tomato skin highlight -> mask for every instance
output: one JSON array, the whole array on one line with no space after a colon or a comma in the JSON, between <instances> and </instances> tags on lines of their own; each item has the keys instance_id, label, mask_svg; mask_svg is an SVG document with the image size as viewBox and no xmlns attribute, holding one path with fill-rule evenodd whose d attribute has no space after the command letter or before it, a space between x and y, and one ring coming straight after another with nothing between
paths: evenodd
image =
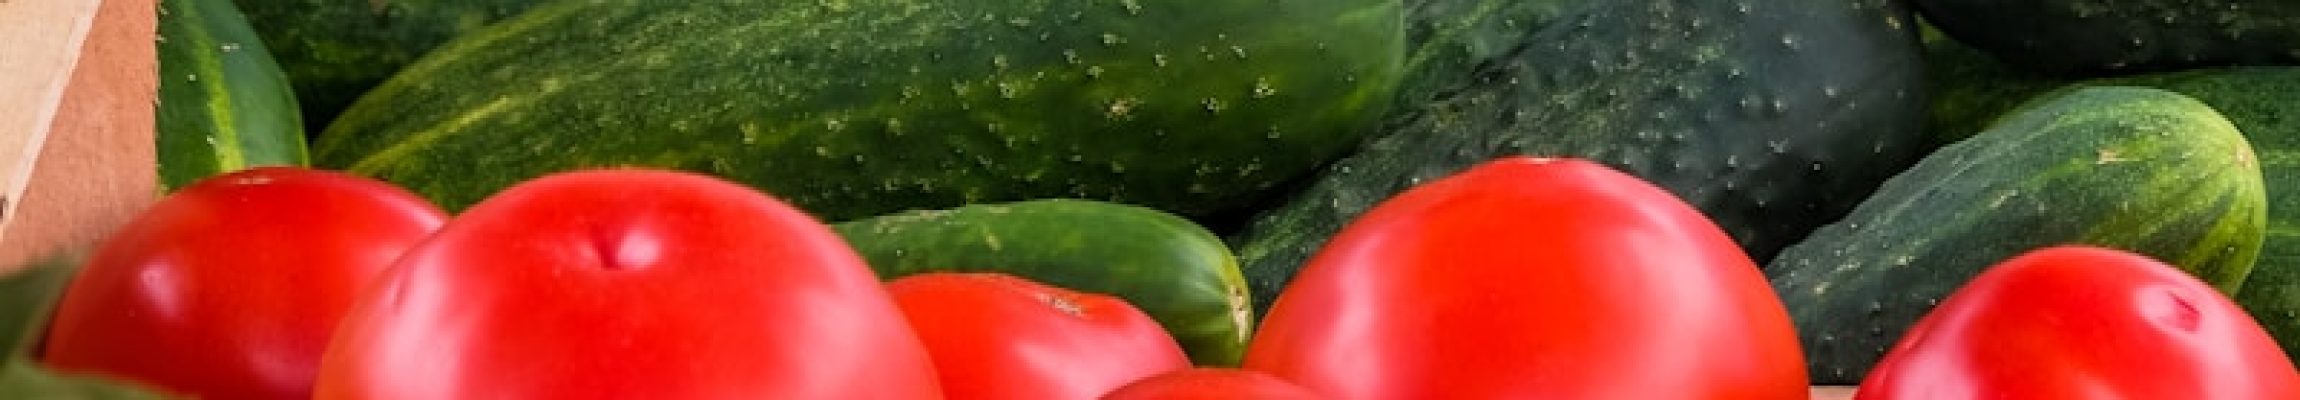
<instances>
[{"instance_id":1,"label":"tomato skin highlight","mask_svg":"<svg viewBox=\"0 0 2300 400\"><path fill-rule=\"evenodd\" d=\"M98 374L142 382L171 392L207 398L252 399L309 399L323 349L352 302L406 250L415 246L448 219L442 211L416 195L385 183L340 173L294 167L260 167L209 177L165 197L102 242L60 300L43 348L43 363L59 370Z\"/></svg>"},{"instance_id":2,"label":"tomato skin highlight","mask_svg":"<svg viewBox=\"0 0 2300 400\"><path fill-rule=\"evenodd\" d=\"M1864 380L1855 397L1864 400L2011 398L2058 399L2300 399L2300 375L2268 334L2235 303L2193 276L2146 256L2107 248L2071 245L2034 250L1994 265L1952 294L1912 327Z\"/></svg>"},{"instance_id":3,"label":"tomato skin highlight","mask_svg":"<svg viewBox=\"0 0 2300 400\"><path fill-rule=\"evenodd\" d=\"M1385 202L1352 223L1315 256L1277 300L1248 351L1245 367L1270 373L1337 399L1449 398L1730 399L1805 398L1808 390L1800 347L1785 310L1755 265L1720 228L1670 193L1624 173L1584 160L1513 157L1489 162L1409 190Z\"/></svg>"},{"instance_id":4,"label":"tomato skin highlight","mask_svg":"<svg viewBox=\"0 0 2300 400\"><path fill-rule=\"evenodd\" d=\"M904 277L887 284L887 289L932 355L947 399L1091 399L1134 380L1166 372L1188 369L1191 365L1180 345L1146 314L1120 299L1109 295L1081 293L999 273L928 273Z\"/></svg>"},{"instance_id":5,"label":"tomato skin highlight","mask_svg":"<svg viewBox=\"0 0 2300 400\"><path fill-rule=\"evenodd\" d=\"M941 395L928 354L862 259L823 224L780 201L740 185L699 174L635 169L566 172L537 178L506 190L471 208L401 260L389 281L367 294L346 320L323 362L316 399L446 399L473 398L602 399L833 398L940 399Z\"/></svg>"},{"instance_id":6,"label":"tomato skin highlight","mask_svg":"<svg viewBox=\"0 0 2300 400\"><path fill-rule=\"evenodd\" d=\"M1200 368L1171 372L1136 381L1100 397L1104 400L1317 400L1323 398L1305 388L1264 373L1249 370L1218 368Z\"/></svg>"}]
</instances>

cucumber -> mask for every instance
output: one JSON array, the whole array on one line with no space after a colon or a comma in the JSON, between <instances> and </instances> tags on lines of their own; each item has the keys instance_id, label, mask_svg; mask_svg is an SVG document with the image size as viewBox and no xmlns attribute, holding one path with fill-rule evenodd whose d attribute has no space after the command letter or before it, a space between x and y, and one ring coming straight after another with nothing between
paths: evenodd
<instances>
[{"instance_id":1,"label":"cucumber","mask_svg":"<svg viewBox=\"0 0 2300 400\"><path fill-rule=\"evenodd\" d=\"M309 164L301 118L289 82L268 50L230 0L164 0L160 2L156 50L160 80L155 119L155 131L159 177L164 189L172 190L210 176L256 166L279 165L305 166Z\"/></svg>"},{"instance_id":2,"label":"cucumber","mask_svg":"<svg viewBox=\"0 0 2300 400\"><path fill-rule=\"evenodd\" d=\"M1371 142L1327 168L1302 193L1256 218L1233 241L1260 307L1266 308L1305 260L1348 221L1405 188L1506 155L1569 156L1599 161L1667 188L1711 217L1759 261L1847 211L1877 184L1915 160L1920 153L1923 100L1917 32L1907 10L1888 0L1604 0L1594 1L1538 28L1514 32L1514 47L1470 85L1421 106L1392 114Z\"/></svg>"},{"instance_id":3,"label":"cucumber","mask_svg":"<svg viewBox=\"0 0 2300 400\"><path fill-rule=\"evenodd\" d=\"M1815 384L1857 384L1888 347L1938 301L1990 265L2025 251L2056 244L2087 244L2133 251L2174 264L2225 292L2234 292L2243 282L2261 249L2266 213L2264 190L2256 156L2243 136L2214 109L2187 96L2155 89L2126 87L2090 87L2047 97L2003 118L1983 132L1938 151L1887 182L1843 220L1821 228L1808 239L1789 248L1768 267L1768 275L1798 327Z\"/></svg>"},{"instance_id":4,"label":"cucumber","mask_svg":"<svg viewBox=\"0 0 2300 400\"><path fill-rule=\"evenodd\" d=\"M552 171L605 166L643 166L711 173L771 191L825 220L844 220L907 210L1053 197L1083 198L1143 205L1187 216L1210 215L1251 203L1272 187L1309 172L1355 145L1391 100L1404 47L1399 4L1393 0L1032 0L923 3L891 0L783 1L711 0L668 3L627 0L555 2L472 33L438 48L361 99L324 132L314 150L319 164L400 184L449 209L460 209L507 185Z\"/></svg>"},{"instance_id":5,"label":"cucumber","mask_svg":"<svg viewBox=\"0 0 2300 400\"><path fill-rule=\"evenodd\" d=\"M1931 73L1940 84L1928 128L1937 140L1961 140L1973 132L1955 133L1956 126L1979 126L2039 94L2093 86L2135 86L2157 88L2187 95L2214 108L2242 132L2254 149L2266 187L2269 210L2264 244L2251 272L2235 298L2300 364L2300 303L2300 187L2285 182L2300 182L2300 99L2291 98L2291 93L2300 93L2300 67L2225 67L2087 80L2045 76L1997 63L1979 51L1946 40L1928 43L1928 72L1950 71L1954 74Z\"/></svg>"},{"instance_id":6,"label":"cucumber","mask_svg":"<svg viewBox=\"0 0 2300 400\"><path fill-rule=\"evenodd\" d=\"M1390 110L1410 109L1451 96L1469 87L1491 79L1505 64L1502 60L1526 51L1526 43L1519 40L1528 30L1537 30L1606 0L1403 0L1406 42L1403 70ZM1238 233L1259 212L1277 207L1287 200L1286 195L1300 191L1308 179L1296 179L1264 192L1271 194L1252 204L1224 214L1192 218L1220 234Z\"/></svg>"},{"instance_id":7,"label":"cucumber","mask_svg":"<svg viewBox=\"0 0 2300 400\"><path fill-rule=\"evenodd\" d=\"M1525 51L1530 43L1519 39L1527 32L1538 31L1607 0L1405 0L1406 49L1403 75L1397 94L1397 109L1409 108L1445 97L1487 78L1506 64L1502 60Z\"/></svg>"},{"instance_id":8,"label":"cucumber","mask_svg":"<svg viewBox=\"0 0 2300 400\"><path fill-rule=\"evenodd\" d=\"M2185 94L2217 109L2244 134L2254 149L2266 187L2268 213L2265 237L2261 253L2235 299L2300 363L2300 346L2300 97L2300 67L2231 67L2147 75L2090 82L2083 85L2128 85L2153 87Z\"/></svg>"},{"instance_id":9,"label":"cucumber","mask_svg":"<svg viewBox=\"0 0 2300 400\"><path fill-rule=\"evenodd\" d=\"M2279 0L1917 0L1913 3L1942 30L2015 65L2035 71L2072 75L2164 70L2213 65L2284 63L2300 61L2300 2Z\"/></svg>"},{"instance_id":10,"label":"cucumber","mask_svg":"<svg viewBox=\"0 0 2300 400\"><path fill-rule=\"evenodd\" d=\"M1997 118L2042 94L2075 82L2079 79L2035 72L2006 64L1990 54L1953 39L1927 24L1923 31L1925 76L1931 93L1925 128L1931 141L1930 147L1936 148L1960 141L1986 129Z\"/></svg>"},{"instance_id":11,"label":"cucumber","mask_svg":"<svg viewBox=\"0 0 2300 400\"><path fill-rule=\"evenodd\" d=\"M2270 207L2264 243L2252 271L2235 299L2300 362L2300 331L2300 187L2280 182L2300 182L2300 105L2288 93L2300 93L2300 67L2232 67L2145 74L2087 80L2034 72L1999 62L1992 55L1929 31L1926 38L1927 74L1936 88L1927 128L1937 143L1946 144L1967 138L2007 112L2046 93L2095 86L2133 86L2157 88L2185 94L2214 108L2239 129L2256 151Z\"/></svg>"},{"instance_id":12,"label":"cucumber","mask_svg":"<svg viewBox=\"0 0 2300 400\"><path fill-rule=\"evenodd\" d=\"M536 0L235 0L264 41L268 42L294 86L309 133L318 133L358 97L433 48L453 38L514 15L546 1Z\"/></svg>"},{"instance_id":13,"label":"cucumber","mask_svg":"<svg viewBox=\"0 0 2300 400\"><path fill-rule=\"evenodd\" d=\"M2154 78L2156 86L2190 95L2222 111L2253 143L2267 187L2269 218L2262 252L2252 272L2235 298L2279 343L2296 364L2300 364L2300 100L2293 95L2300 92L2300 67L2253 67L2193 71Z\"/></svg>"},{"instance_id":14,"label":"cucumber","mask_svg":"<svg viewBox=\"0 0 2300 400\"><path fill-rule=\"evenodd\" d=\"M1244 283L1232 254L1213 234L1187 220L1152 209L1096 201L1051 199L998 204L973 205L947 210L909 212L836 224L833 228L862 254L883 281L926 272L1000 272L1068 289L1116 295L1150 315L1178 340L1196 364L1208 366L1236 366L1248 341L1253 320Z\"/></svg>"}]
</instances>

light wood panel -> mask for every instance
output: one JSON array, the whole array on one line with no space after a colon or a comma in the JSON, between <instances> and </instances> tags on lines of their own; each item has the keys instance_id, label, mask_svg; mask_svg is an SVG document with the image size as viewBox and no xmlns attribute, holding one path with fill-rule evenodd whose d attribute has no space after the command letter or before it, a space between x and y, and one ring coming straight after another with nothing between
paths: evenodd
<instances>
[{"instance_id":1,"label":"light wood panel","mask_svg":"<svg viewBox=\"0 0 2300 400\"><path fill-rule=\"evenodd\" d=\"M0 274L28 259L64 250L84 249L118 227L158 196L153 134L157 74L156 61L156 3L152 0L0 0L0 203Z\"/></svg>"},{"instance_id":2,"label":"light wood panel","mask_svg":"<svg viewBox=\"0 0 2300 400\"><path fill-rule=\"evenodd\" d=\"M33 165L51 128L64 91L100 4L99 0L0 0L0 73L0 113L0 198L21 199ZM0 206L0 226L5 223L19 201Z\"/></svg>"}]
</instances>

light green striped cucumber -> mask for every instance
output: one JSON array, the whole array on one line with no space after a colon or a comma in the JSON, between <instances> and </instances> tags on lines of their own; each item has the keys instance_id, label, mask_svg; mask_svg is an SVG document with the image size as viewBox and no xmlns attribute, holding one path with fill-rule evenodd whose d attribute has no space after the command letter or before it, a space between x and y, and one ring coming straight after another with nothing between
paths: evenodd
<instances>
[{"instance_id":1,"label":"light green striped cucumber","mask_svg":"<svg viewBox=\"0 0 2300 400\"><path fill-rule=\"evenodd\" d=\"M1767 272L1798 328L1815 384L1857 384L1885 351L1938 302L1987 267L2021 253L2051 245L2084 244L2128 250L2171 263L2230 294L2243 284L2261 250L2267 209L2259 163L2249 143L2227 119L2206 104L2170 91L2133 87L2091 87L2051 95L2002 118L1981 133L1940 150L1886 183L1844 219L1823 227L1770 262Z\"/></svg>"},{"instance_id":2,"label":"light green striped cucumber","mask_svg":"<svg viewBox=\"0 0 2300 400\"><path fill-rule=\"evenodd\" d=\"M160 3L158 61L161 76L155 122L160 183L171 190L212 175L256 166L309 164L298 106L285 75L230 0L164 0Z\"/></svg>"},{"instance_id":3,"label":"light green striped cucumber","mask_svg":"<svg viewBox=\"0 0 2300 400\"><path fill-rule=\"evenodd\" d=\"M2230 67L2146 75L2090 82L2080 85L2124 85L2153 87L2188 95L2215 108L2243 133L2255 151L2266 186L2268 209L2266 234L2258 260L2234 298L2279 342L2289 356L2300 362L2300 67Z\"/></svg>"},{"instance_id":4,"label":"light green striped cucumber","mask_svg":"<svg viewBox=\"0 0 2300 400\"><path fill-rule=\"evenodd\" d=\"M2043 93L2095 86L2133 86L2157 88L2187 95L2214 108L2242 132L2253 147L2258 158L2269 206L2266 237L2260 255L2235 299L2300 362L2300 301L2300 95L2300 67L2236 67L2199 69L2088 80L2034 74L2000 63L1978 50L1944 38L1928 37L1928 73L1939 85L1928 130L1945 143L1965 138L1989 121Z\"/></svg>"},{"instance_id":5,"label":"light green striped cucumber","mask_svg":"<svg viewBox=\"0 0 2300 400\"><path fill-rule=\"evenodd\" d=\"M1245 348L1253 321L1246 288L1235 258L1212 233L1182 218L1147 208L1095 201L1055 199L969 206L946 210L908 212L838 224L833 228L863 255L883 280L927 272L1000 272L1064 288L1118 296L1152 317L1180 342L1197 365L1236 366Z\"/></svg>"}]
</instances>

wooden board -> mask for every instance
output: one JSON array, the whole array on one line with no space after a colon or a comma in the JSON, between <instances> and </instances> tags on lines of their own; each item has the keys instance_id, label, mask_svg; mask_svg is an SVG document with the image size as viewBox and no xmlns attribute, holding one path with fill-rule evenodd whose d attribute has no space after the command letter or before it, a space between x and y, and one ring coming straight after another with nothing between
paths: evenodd
<instances>
[{"instance_id":1,"label":"wooden board","mask_svg":"<svg viewBox=\"0 0 2300 400\"><path fill-rule=\"evenodd\" d=\"M115 229L158 197L153 132L157 76L156 59L156 3L152 0L0 0L0 72L0 119L0 274L30 259L62 250L83 249Z\"/></svg>"},{"instance_id":2,"label":"wooden board","mask_svg":"<svg viewBox=\"0 0 2300 400\"><path fill-rule=\"evenodd\" d=\"M8 94L0 99L0 184L0 198L20 199L37 155L53 121L70 75L101 2L96 0L0 0L0 41L9 44L0 48L0 72L0 93ZM0 207L0 224L11 216L14 206Z\"/></svg>"}]
</instances>

